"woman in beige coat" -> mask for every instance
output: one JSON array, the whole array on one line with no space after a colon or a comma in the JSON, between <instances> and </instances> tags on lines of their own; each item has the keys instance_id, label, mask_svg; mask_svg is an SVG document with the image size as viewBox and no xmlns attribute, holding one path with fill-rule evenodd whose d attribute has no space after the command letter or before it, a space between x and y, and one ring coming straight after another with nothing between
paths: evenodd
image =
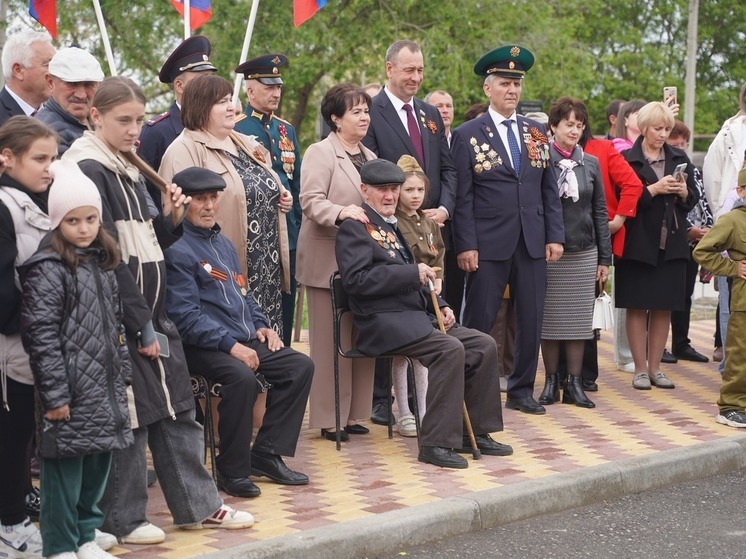
<instances>
[{"instance_id":1,"label":"woman in beige coat","mask_svg":"<svg viewBox=\"0 0 746 559\"><path fill-rule=\"evenodd\" d=\"M230 239L237 251L240 263L257 302L275 331L282 334L282 317L281 292L289 290L289 258L286 219L277 212L286 213L292 208L292 197L272 169L268 151L252 137L242 135L233 131L235 110L231 101L232 86L226 79L213 75L202 75L187 83L183 98L182 118L185 128L165 153L158 173L168 181L179 171L194 166L206 168L219 174L226 181L227 187L221 196L217 219L223 234Z\"/></svg>"},{"instance_id":2,"label":"woman in beige coat","mask_svg":"<svg viewBox=\"0 0 746 559\"><path fill-rule=\"evenodd\" d=\"M321 112L332 131L326 139L308 147L302 161L300 201L304 216L298 238L296 280L306 287L308 306L310 355L316 367L310 395L310 428L321 428L321 435L330 440L336 440L334 405L334 355L333 326L329 280L337 266L334 250L337 227L345 218L367 222L362 203L359 169L365 161L376 158L375 154L361 144L370 123L369 108L372 99L363 89L351 84L340 84L331 88L322 99ZM342 441L349 440L349 434L366 434L368 429L355 423L356 418L369 417L371 409L374 367L374 359L340 359L340 415L345 428L341 435ZM354 341L351 322L343 325L341 337L345 343Z\"/></svg>"}]
</instances>

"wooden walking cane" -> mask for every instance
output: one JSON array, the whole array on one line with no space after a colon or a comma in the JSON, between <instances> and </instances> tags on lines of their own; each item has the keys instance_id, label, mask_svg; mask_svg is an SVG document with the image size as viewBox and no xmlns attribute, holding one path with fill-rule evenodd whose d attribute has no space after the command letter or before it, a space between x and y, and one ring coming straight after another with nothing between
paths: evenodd
<instances>
[{"instance_id":1,"label":"wooden walking cane","mask_svg":"<svg viewBox=\"0 0 746 559\"><path fill-rule=\"evenodd\" d=\"M472 455L474 460L477 460L481 458L481 452L478 447L470 420L467 407L465 401L463 403L463 414L464 424L468 435L472 450ZM439 306L436 292L432 280L428 279L428 286L436 318L441 332L446 333L442 315Z\"/></svg>"}]
</instances>

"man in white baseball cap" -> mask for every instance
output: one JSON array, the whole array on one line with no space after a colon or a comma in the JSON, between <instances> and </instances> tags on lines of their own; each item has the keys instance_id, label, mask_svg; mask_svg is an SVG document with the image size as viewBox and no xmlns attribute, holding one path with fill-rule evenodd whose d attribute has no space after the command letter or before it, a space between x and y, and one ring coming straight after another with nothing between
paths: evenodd
<instances>
[{"instance_id":1,"label":"man in white baseball cap","mask_svg":"<svg viewBox=\"0 0 746 559\"><path fill-rule=\"evenodd\" d=\"M104 74L99 63L91 54L77 47L70 47L59 50L49 63L47 81L51 88L51 96L45 107L37 114L38 118L53 128L60 135L59 154L62 155L76 139L82 136L84 131L92 128L88 120L92 99L99 84L104 78Z\"/></svg>"}]
</instances>

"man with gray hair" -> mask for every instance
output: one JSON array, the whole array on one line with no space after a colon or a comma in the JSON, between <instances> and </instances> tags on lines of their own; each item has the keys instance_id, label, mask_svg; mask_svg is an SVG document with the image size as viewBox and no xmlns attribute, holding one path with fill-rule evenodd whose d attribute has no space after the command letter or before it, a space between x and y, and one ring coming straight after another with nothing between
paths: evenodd
<instances>
[{"instance_id":1,"label":"man with gray hair","mask_svg":"<svg viewBox=\"0 0 746 559\"><path fill-rule=\"evenodd\" d=\"M58 151L60 156L69 148L72 143L92 127L88 119L93 97L100 82L105 78L99 62L90 54L76 46L62 49L56 53L50 62L46 79L51 91L51 97L42 111L36 116L56 131L60 138Z\"/></svg>"},{"instance_id":2,"label":"man with gray hair","mask_svg":"<svg viewBox=\"0 0 746 559\"><path fill-rule=\"evenodd\" d=\"M4 124L10 117L18 115L35 116L37 112L47 100L50 94L46 79L49 64L55 53L55 49L51 43L52 40L48 33L29 30L24 30L9 37L2 50L2 64L5 86L0 92L0 125Z\"/></svg>"}]
</instances>

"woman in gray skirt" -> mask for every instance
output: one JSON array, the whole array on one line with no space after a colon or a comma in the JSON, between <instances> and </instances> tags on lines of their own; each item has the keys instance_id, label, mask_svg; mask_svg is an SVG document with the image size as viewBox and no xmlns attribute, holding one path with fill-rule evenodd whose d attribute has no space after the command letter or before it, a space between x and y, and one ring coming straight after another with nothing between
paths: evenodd
<instances>
[{"instance_id":1,"label":"woman in gray skirt","mask_svg":"<svg viewBox=\"0 0 746 559\"><path fill-rule=\"evenodd\" d=\"M562 401L591 409L596 406L584 393L580 379L585 340L593 338L592 321L596 282L607 280L611 256L610 238L604 188L598 161L595 157L584 153L578 142L588 121L587 109L581 101L568 97L561 97L550 107L549 123L553 136L550 151L550 164L557 174L559 194L562 203L565 232L564 254L560 260L547 263L547 288L542 328L541 345L546 374L546 383L538 402L545 405L558 401L560 388L557 372L561 345L565 345L567 359L568 377Z\"/></svg>"}]
</instances>

